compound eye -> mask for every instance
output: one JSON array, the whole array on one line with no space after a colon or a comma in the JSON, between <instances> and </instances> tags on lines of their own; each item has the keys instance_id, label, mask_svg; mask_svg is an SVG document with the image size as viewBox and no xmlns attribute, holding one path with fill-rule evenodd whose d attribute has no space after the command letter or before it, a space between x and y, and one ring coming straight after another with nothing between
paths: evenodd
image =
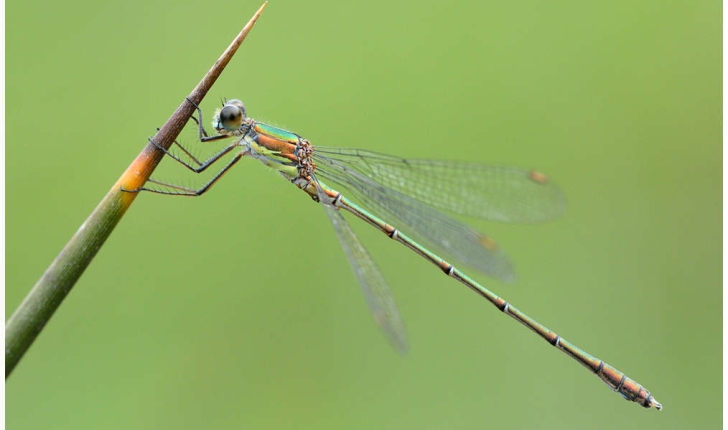
<instances>
[{"instance_id":1,"label":"compound eye","mask_svg":"<svg viewBox=\"0 0 728 430\"><path fill-rule=\"evenodd\" d=\"M223 128L228 131L234 131L238 130L241 126L243 122L244 118L244 113L239 107L232 105L227 105L220 111L219 118L219 122L222 127Z\"/></svg>"}]
</instances>

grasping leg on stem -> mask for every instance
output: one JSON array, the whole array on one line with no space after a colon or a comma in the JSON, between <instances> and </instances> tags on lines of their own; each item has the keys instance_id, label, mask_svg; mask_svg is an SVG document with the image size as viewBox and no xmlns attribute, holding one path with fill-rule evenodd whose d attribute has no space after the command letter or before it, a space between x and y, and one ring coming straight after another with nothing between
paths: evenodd
<instances>
[{"instance_id":1,"label":"grasping leg on stem","mask_svg":"<svg viewBox=\"0 0 728 430\"><path fill-rule=\"evenodd\" d=\"M121 190L128 192L148 191L161 194L171 195L194 196L200 196L209 189L234 165L249 151L243 150L238 154L222 169L209 181L201 189L195 189L176 185L159 181L149 178L147 182L149 182L177 190L178 192L160 190L146 187L141 187L135 190ZM209 159L202 163L198 160L187 150L175 140L174 143L198 165L197 167L190 164L156 143L153 139L149 138L149 142L168 156L195 173L201 173L235 148L239 146L243 146L241 138L237 140L209 158ZM231 135L226 135L222 134L213 136L208 136L202 125L202 110L193 102L188 98L186 99L193 104L198 111L200 118L199 122L195 117L190 117L197 123L200 142L207 142L232 137Z\"/></svg>"}]
</instances>

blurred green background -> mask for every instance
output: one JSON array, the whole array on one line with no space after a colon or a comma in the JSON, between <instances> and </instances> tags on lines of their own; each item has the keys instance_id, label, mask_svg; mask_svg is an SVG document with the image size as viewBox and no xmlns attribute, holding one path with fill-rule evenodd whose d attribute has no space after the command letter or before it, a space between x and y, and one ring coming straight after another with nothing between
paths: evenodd
<instances>
[{"instance_id":1,"label":"blurred green background","mask_svg":"<svg viewBox=\"0 0 728 430\"><path fill-rule=\"evenodd\" d=\"M244 99L250 116L293 130L322 145L357 147L405 156L460 159L539 168L562 186L569 204L565 218L543 225L473 224L496 238L513 259L520 279L508 286L472 273L478 280L554 330L643 383L666 408L661 414L624 401L581 367L410 252L358 221L351 221L392 285L410 334L411 353L398 357L375 327L325 213L300 192L258 163L246 159L200 200L141 195L6 384L6 423L10 429L247 428L441 429L446 428L717 428L721 423L721 3L717 1L502 2L384 1L353 2L273 0L238 54L202 105L209 114L223 97ZM6 315L11 313L92 209L259 6L260 2L45 2L6 2L6 234ZM165 174L190 185L200 182L166 161Z\"/></svg>"}]
</instances>

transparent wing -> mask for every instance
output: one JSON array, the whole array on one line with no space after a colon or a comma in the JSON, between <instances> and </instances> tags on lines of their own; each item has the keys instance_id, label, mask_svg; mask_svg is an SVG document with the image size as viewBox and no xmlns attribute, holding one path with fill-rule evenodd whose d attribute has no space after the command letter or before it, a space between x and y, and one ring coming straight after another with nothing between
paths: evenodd
<instances>
[{"instance_id":1,"label":"transparent wing","mask_svg":"<svg viewBox=\"0 0 728 430\"><path fill-rule=\"evenodd\" d=\"M314 157L319 156L337 161L352 170L370 178L385 188L407 195L418 201L436 208L471 217L507 222L528 223L550 220L562 215L565 208L565 201L560 189L544 175L536 171L504 166L487 165L467 162L417 159L406 159L364 150L316 146Z\"/></svg>"},{"instance_id":2,"label":"transparent wing","mask_svg":"<svg viewBox=\"0 0 728 430\"><path fill-rule=\"evenodd\" d=\"M407 334L391 291L379 268L354 232L339 211L329 203L330 199L322 192L322 187L317 180L316 184L320 200L337 234L340 244L344 250L353 271L360 285L371 313L377 324L383 331L392 345L401 353L406 353L408 349Z\"/></svg>"},{"instance_id":3,"label":"transparent wing","mask_svg":"<svg viewBox=\"0 0 728 430\"><path fill-rule=\"evenodd\" d=\"M318 175L341 186L350 192L352 196L388 222L414 238L418 242L438 250L442 253L487 275L506 282L512 281L516 276L507 255L499 248L494 240L469 226L423 203L393 189L388 188L355 170L351 169L348 164L326 157L320 157L316 159Z\"/></svg>"}]
</instances>

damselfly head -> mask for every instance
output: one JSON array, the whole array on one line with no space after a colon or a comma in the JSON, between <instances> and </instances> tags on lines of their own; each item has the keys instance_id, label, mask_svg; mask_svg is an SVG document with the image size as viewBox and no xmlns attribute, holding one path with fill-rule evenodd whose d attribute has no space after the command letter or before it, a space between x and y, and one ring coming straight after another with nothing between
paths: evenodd
<instances>
[{"instance_id":1,"label":"damselfly head","mask_svg":"<svg viewBox=\"0 0 728 430\"><path fill-rule=\"evenodd\" d=\"M233 132L239 130L243 123L246 117L246 110L242 101L233 98L225 103L222 109L215 113L213 120L213 126L216 130L220 131L224 130L228 132Z\"/></svg>"}]
</instances>

